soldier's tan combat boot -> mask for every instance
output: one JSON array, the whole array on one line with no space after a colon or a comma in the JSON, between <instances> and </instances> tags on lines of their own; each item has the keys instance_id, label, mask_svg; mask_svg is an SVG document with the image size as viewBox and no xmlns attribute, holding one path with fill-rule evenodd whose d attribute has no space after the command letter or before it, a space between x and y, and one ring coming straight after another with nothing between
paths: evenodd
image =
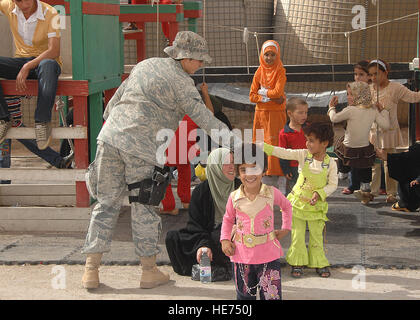
<instances>
[{"instance_id":1,"label":"soldier's tan combat boot","mask_svg":"<svg viewBox=\"0 0 420 320\"><path fill-rule=\"evenodd\" d=\"M85 266L85 270L82 279L82 284L85 289L94 289L99 287L99 268L101 260L103 254L101 253L96 253L92 254L88 254L87 257Z\"/></svg>"},{"instance_id":2,"label":"soldier's tan combat boot","mask_svg":"<svg viewBox=\"0 0 420 320\"><path fill-rule=\"evenodd\" d=\"M142 268L142 273L140 283L140 288L148 289L152 288L168 283L170 279L168 274L162 272L157 268L156 263L156 256L151 256L149 257L140 257Z\"/></svg>"}]
</instances>

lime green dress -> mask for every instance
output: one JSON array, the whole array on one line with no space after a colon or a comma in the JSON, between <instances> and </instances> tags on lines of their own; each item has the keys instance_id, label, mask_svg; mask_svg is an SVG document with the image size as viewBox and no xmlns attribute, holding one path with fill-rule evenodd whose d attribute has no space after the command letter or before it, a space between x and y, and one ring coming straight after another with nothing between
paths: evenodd
<instances>
[{"instance_id":1,"label":"lime green dress","mask_svg":"<svg viewBox=\"0 0 420 320\"><path fill-rule=\"evenodd\" d=\"M309 166L314 159L312 155L308 153L297 181L292 191L287 197L293 207L292 233L291 234L292 241L285 260L292 266L306 266L312 268L322 268L330 265L325 255L323 244L323 232L327 218L328 205L325 192L323 188L327 185L328 179L328 171L330 160L328 155L325 156L322 164L323 170L319 173L312 173ZM311 205L310 202L314 192L318 193L320 197L315 205ZM309 239L308 248L306 248L305 238L306 228L306 224L308 224L309 232Z\"/></svg>"}]
</instances>

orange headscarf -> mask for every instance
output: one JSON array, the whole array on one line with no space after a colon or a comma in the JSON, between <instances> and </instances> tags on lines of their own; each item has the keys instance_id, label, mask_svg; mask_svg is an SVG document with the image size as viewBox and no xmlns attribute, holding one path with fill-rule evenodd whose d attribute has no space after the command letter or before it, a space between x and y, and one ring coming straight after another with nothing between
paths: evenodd
<instances>
[{"instance_id":1,"label":"orange headscarf","mask_svg":"<svg viewBox=\"0 0 420 320\"><path fill-rule=\"evenodd\" d=\"M280 58L280 46L276 41L272 40L267 40L269 41L265 41L262 47L259 59L260 63L259 67L261 76L260 83L262 86L268 89L273 89L277 81L279 75L284 71L284 67L282 62ZM274 51L276 54L275 62L271 65L268 65L264 60L264 54L268 51Z\"/></svg>"}]
</instances>

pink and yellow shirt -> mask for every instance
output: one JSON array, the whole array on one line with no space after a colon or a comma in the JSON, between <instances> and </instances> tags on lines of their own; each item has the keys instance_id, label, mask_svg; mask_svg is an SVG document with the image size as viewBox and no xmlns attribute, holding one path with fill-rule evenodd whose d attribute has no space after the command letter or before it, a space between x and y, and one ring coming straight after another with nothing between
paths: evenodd
<instances>
[{"instance_id":1,"label":"pink and yellow shirt","mask_svg":"<svg viewBox=\"0 0 420 320\"><path fill-rule=\"evenodd\" d=\"M48 39L55 37L59 38L61 37L59 28L60 22L57 10L53 7L41 1L37 0L37 11L31 15L28 19L25 18L22 12L15 4L12 0L0 0L0 12L2 13L8 18L16 49L15 57L37 57L48 49ZM62 65L61 57L57 57L56 60L61 67Z\"/></svg>"},{"instance_id":2,"label":"pink and yellow shirt","mask_svg":"<svg viewBox=\"0 0 420 320\"><path fill-rule=\"evenodd\" d=\"M244 193L242 186L230 194L222 224L220 240L231 240L232 227L236 224L236 230L234 238L234 242L236 247L235 254L230 257L232 262L248 264L260 264L270 262L280 258L283 254L282 248L279 242L274 235L274 216L273 209L274 205L279 206L282 212L282 229L291 230L292 218L292 207L289 201L279 190L273 187L262 184L260 191L256 198L251 202Z\"/></svg>"}]
</instances>

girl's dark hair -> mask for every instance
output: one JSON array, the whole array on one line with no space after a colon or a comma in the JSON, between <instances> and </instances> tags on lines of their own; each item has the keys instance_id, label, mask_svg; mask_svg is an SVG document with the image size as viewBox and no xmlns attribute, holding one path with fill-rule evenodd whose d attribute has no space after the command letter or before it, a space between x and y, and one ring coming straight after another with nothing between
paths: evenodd
<instances>
[{"instance_id":1,"label":"girl's dark hair","mask_svg":"<svg viewBox=\"0 0 420 320\"><path fill-rule=\"evenodd\" d=\"M354 65L354 69L362 69L364 72L368 74L369 73L368 71L369 61L367 60L364 60L360 61L356 64Z\"/></svg>"},{"instance_id":2,"label":"girl's dark hair","mask_svg":"<svg viewBox=\"0 0 420 320\"><path fill-rule=\"evenodd\" d=\"M240 152L240 158L237 153L234 154L234 158L235 168L237 175L239 172L239 166L243 164L255 164L259 167L265 172L268 167L268 160L267 156L264 151L253 143L245 143L241 145ZM234 149L238 152L239 150Z\"/></svg>"},{"instance_id":3,"label":"girl's dark hair","mask_svg":"<svg viewBox=\"0 0 420 320\"><path fill-rule=\"evenodd\" d=\"M328 147L332 146L334 141L334 134L332 124L328 122L315 122L303 127L304 134L308 137L311 133L312 134L321 142L328 141Z\"/></svg>"},{"instance_id":4,"label":"girl's dark hair","mask_svg":"<svg viewBox=\"0 0 420 320\"><path fill-rule=\"evenodd\" d=\"M382 62L386 67L386 69L380 64L376 62L373 60L369 63L368 68L369 70L369 68L378 66L379 69L384 72L390 72L390 65L385 61L381 59L377 59L377 60Z\"/></svg>"}]
</instances>

